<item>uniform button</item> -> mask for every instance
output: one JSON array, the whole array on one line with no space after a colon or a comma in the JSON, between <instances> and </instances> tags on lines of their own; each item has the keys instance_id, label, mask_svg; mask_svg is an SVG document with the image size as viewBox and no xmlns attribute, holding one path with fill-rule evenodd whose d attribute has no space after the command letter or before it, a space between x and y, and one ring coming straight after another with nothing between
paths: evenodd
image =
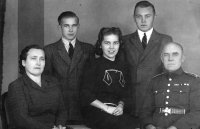
<instances>
[{"instance_id":1,"label":"uniform button","mask_svg":"<svg viewBox=\"0 0 200 129\"><path fill-rule=\"evenodd\" d=\"M168 113L165 113L165 116L168 116Z\"/></svg>"},{"instance_id":2,"label":"uniform button","mask_svg":"<svg viewBox=\"0 0 200 129\"><path fill-rule=\"evenodd\" d=\"M157 93L157 91L154 92Z\"/></svg>"},{"instance_id":3,"label":"uniform button","mask_svg":"<svg viewBox=\"0 0 200 129\"><path fill-rule=\"evenodd\" d=\"M170 86L170 84L167 85Z\"/></svg>"},{"instance_id":4,"label":"uniform button","mask_svg":"<svg viewBox=\"0 0 200 129\"><path fill-rule=\"evenodd\" d=\"M166 96L167 99L169 99L169 96Z\"/></svg>"},{"instance_id":5,"label":"uniform button","mask_svg":"<svg viewBox=\"0 0 200 129\"><path fill-rule=\"evenodd\" d=\"M170 92L169 88L167 91L168 92Z\"/></svg>"},{"instance_id":6,"label":"uniform button","mask_svg":"<svg viewBox=\"0 0 200 129\"><path fill-rule=\"evenodd\" d=\"M168 104L168 102L165 103Z\"/></svg>"},{"instance_id":7,"label":"uniform button","mask_svg":"<svg viewBox=\"0 0 200 129\"><path fill-rule=\"evenodd\" d=\"M182 93L182 90L180 90L180 93Z\"/></svg>"},{"instance_id":8,"label":"uniform button","mask_svg":"<svg viewBox=\"0 0 200 129\"><path fill-rule=\"evenodd\" d=\"M171 77L170 79L169 77L169 81L172 81Z\"/></svg>"}]
</instances>

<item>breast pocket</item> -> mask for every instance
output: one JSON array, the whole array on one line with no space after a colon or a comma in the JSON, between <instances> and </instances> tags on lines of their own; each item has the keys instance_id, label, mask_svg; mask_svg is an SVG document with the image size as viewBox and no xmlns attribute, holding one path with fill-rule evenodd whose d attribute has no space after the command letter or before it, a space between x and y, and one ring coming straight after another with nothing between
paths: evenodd
<instances>
[{"instance_id":1,"label":"breast pocket","mask_svg":"<svg viewBox=\"0 0 200 129\"><path fill-rule=\"evenodd\" d=\"M155 90L154 91L155 101L156 107L158 107L162 106L162 105L164 101L164 89L157 89Z\"/></svg>"},{"instance_id":2,"label":"breast pocket","mask_svg":"<svg viewBox=\"0 0 200 129\"><path fill-rule=\"evenodd\" d=\"M173 101L171 102L174 103L175 105L179 104L177 105L185 105L189 103L189 97L190 99L189 92L190 91L189 87L176 87L171 91L173 91L172 98Z\"/></svg>"}]
</instances>

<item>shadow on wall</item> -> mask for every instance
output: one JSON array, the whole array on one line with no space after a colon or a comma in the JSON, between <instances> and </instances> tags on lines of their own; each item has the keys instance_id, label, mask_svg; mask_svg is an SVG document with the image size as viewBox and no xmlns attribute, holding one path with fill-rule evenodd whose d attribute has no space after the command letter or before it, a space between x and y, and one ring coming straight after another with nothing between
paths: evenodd
<instances>
[{"instance_id":1,"label":"shadow on wall","mask_svg":"<svg viewBox=\"0 0 200 129\"><path fill-rule=\"evenodd\" d=\"M5 18L6 3L6 0L1 0L0 3L0 94L2 90L2 86L3 72L3 38L4 32Z\"/></svg>"}]
</instances>

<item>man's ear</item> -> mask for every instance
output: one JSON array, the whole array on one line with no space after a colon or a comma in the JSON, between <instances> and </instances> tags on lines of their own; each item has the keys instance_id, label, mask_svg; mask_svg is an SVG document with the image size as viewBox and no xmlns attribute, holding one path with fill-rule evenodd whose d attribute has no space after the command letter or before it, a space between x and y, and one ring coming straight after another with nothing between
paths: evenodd
<instances>
[{"instance_id":1,"label":"man's ear","mask_svg":"<svg viewBox=\"0 0 200 129\"><path fill-rule=\"evenodd\" d=\"M61 25L58 25L58 30L61 31Z\"/></svg>"},{"instance_id":2,"label":"man's ear","mask_svg":"<svg viewBox=\"0 0 200 129\"><path fill-rule=\"evenodd\" d=\"M186 57L185 57L183 54L182 59L181 61L184 62Z\"/></svg>"},{"instance_id":3,"label":"man's ear","mask_svg":"<svg viewBox=\"0 0 200 129\"><path fill-rule=\"evenodd\" d=\"M81 28L80 27L80 24L77 24L77 29Z\"/></svg>"},{"instance_id":4,"label":"man's ear","mask_svg":"<svg viewBox=\"0 0 200 129\"><path fill-rule=\"evenodd\" d=\"M161 53L160 57L162 64L163 62L163 60L162 55Z\"/></svg>"},{"instance_id":5,"label":"man's ear","mask_svg":"<svg viewBox=\"0 0 200 129\"><path fill-rule=\"evenodd\" d=\"M156 19L157 15L155 13L154 18L154 22Z\"/></svg>"},{"instance_id":6,"label":"man's ear","mask_svg":"<svg viewBox=\"0 0 200 129\"><path fill-rule=\"evenodd\" d=\"M136 22L135 15L133 15L134 22Z\"/></svg>"}]
</instances>

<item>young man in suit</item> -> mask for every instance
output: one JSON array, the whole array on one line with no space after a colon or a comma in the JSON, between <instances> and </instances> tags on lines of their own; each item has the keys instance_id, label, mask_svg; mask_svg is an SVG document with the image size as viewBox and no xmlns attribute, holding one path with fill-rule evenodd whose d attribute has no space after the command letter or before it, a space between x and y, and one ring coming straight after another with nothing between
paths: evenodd
<instances>
[{"instance_id":1,"label":"young man in suit","mask_svg":"<svg viewBox=\"0 0 200 129\"><path fill-rule=\"evenodd\" d=\"M80 26L79 21L79 19L74 12L68 11L61 13L59 17L58 18L58 23L59 23L58 27L62 34L62 38L58 41L54 43L48 45L44 47L45 54L46 56L45 61L46 59L46 66L45 64L44 74L52 75L58 79L61 87L62 93L68 113L68 118L66 118L68 122L68 124L77 124L81 123L82 119L81 112L81 104L80 100L79 91L82 79L82 75L84 70L85 64L87 61L95 57L94 54L93 49L93 45L79 41L76 37L78 31Z\"/></svg>"},{"instance_id":2,"label":"young man in suit","mask_svg":"<svg viewBox=\"0 0 200 129\"><path fill-rule=\"evenodd\" d=\"M170 36L159 33L153 28L153 24L155 20L156 16L155 8L154 7L150 2L146 1L141 1L136 4L133 17L138 29L133 33L128 35L125 35L123 38L124 45L123 48L124 49L121 54L121 59L126 61L130 64L131 68L132 78L132 85L130 101L131 104L130 109L132 115L136 118L138 118L138 113L141 107L144 100L144 96L147 88L149 84L149 80L155 76L163 71L163 67L160 59L160 55L162 47L167 43L172 41L172 37Z\"/></svg>"}]
</instances>

